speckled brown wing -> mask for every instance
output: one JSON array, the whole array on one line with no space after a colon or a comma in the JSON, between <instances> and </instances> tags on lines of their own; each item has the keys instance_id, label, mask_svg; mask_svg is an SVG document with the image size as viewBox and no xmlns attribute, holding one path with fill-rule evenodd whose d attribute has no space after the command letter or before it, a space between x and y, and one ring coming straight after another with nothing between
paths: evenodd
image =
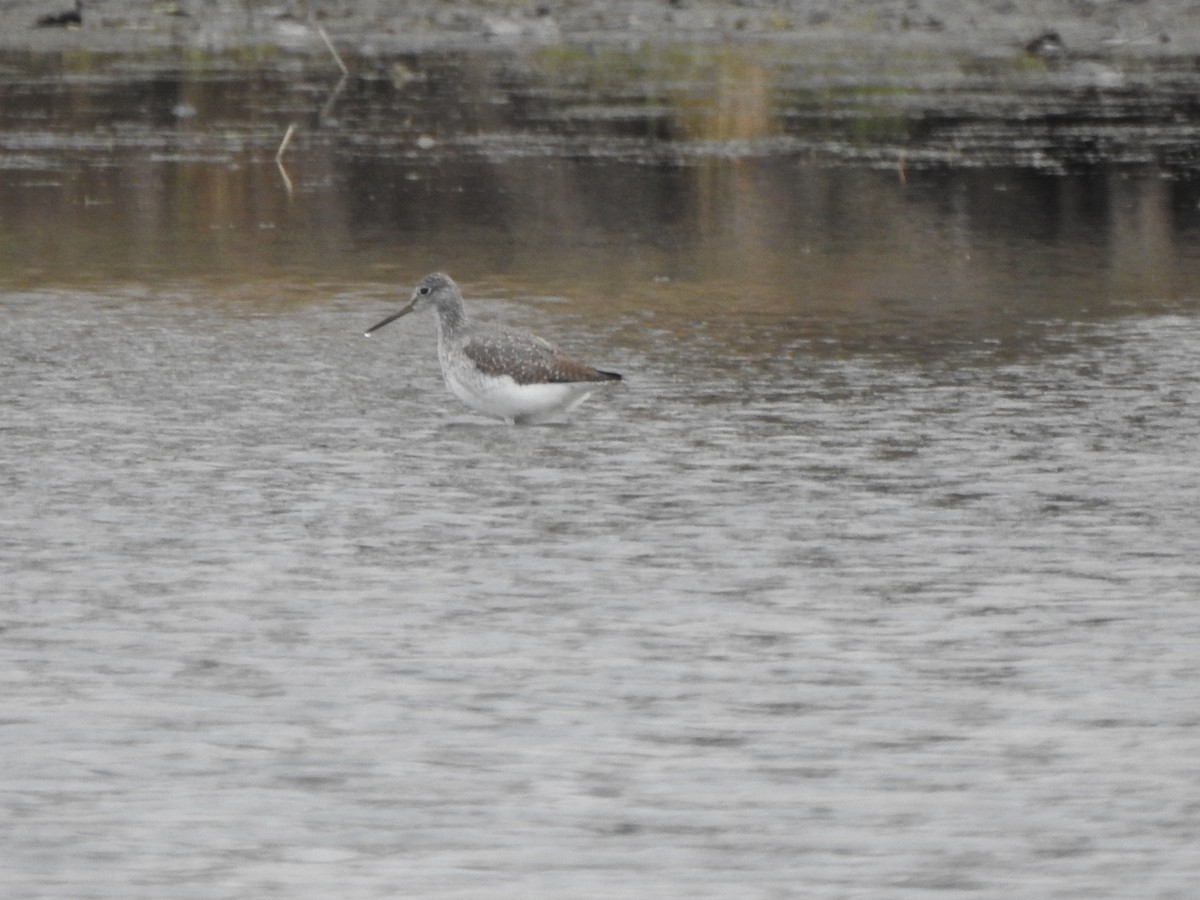
<instances>
[{"instance_id":1,"label":"speckled brown wing","mask_svg":"<svg viewBox=\"0 0 1200 900\"><path fill-rule=\"evenodd\" d=\"M619 374L595 369L572 358L542 339L528 334L497 329L471 337L463 347L463 352L482 374L498 377L509 374L517 384L600 382L622 380Z\"/></svg>"}]
</instances>

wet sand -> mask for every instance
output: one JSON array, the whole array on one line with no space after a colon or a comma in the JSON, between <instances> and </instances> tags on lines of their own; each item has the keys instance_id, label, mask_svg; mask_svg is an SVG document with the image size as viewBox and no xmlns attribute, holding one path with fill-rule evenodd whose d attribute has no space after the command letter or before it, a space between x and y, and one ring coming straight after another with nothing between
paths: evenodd
<instances>
[{"instance_id":1,"label":"wet sand","mask_svg":"<svg viewBox=\"0 0 1200 900\"><path fill-rule=\"evenodd\" d=\"M746 0L722 3L703 0L574 0L534 2L450 2L381 0L268 4L215 0L91 0L82 6L82 26L37 28L38 19L70 12L72 0L26 0L7 4L0 11L0 49L51 52L78 51L133 53L166 48L218 51L249 47L281 47L296 51L325 52L313 24L319 24L350 55L375 55L431 47L473 48L494 45L765 40L803 44L814 41L871 44L905 50L993 55L1019 52L1026 43L1049 31L1057 32L1069 53L1091 57L1185 55L1200 52L1200 29L1194 28L1194 2L1119 3L1012 0L909 0L905 5L877 0Z\"/></svg>"}]
</instances>

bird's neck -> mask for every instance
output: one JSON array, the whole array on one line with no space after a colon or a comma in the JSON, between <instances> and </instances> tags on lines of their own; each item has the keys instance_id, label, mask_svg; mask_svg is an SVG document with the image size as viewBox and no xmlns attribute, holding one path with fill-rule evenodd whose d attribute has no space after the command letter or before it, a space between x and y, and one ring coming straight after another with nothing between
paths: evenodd
<instances>
[{"instance_id":1,"label":"bird's neck","mask_svg":"<svg viewBox=\"0 0 1200 900\"><path fill-rule=\"evenodd\" d=\"M439 333L445 337L452 337L466 328L467 324L467 317L462 302L442 304L437 308Z\"/></svg>"}]
</instances>

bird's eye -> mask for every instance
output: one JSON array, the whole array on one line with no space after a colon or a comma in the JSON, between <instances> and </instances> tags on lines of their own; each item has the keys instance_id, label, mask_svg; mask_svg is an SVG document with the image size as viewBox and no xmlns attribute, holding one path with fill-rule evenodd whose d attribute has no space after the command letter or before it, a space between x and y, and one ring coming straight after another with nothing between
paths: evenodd
<instances>
[{"instance_id":1,"label":"bird's eye","mask_svg":"<svg viewBox=\"0 0 1200 900\"><path fill-rule=\"evenodd\" d=\"M427 286L423 286L419 288L418 293L422 295L428 295L430 292L430 288Z\"/></svg>"}]
</instances>

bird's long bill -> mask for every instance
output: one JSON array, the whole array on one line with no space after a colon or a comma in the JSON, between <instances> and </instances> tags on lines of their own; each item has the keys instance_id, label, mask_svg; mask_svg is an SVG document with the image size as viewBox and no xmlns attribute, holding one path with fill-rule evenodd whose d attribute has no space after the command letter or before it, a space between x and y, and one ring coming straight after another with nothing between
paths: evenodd
<instances>
[{"instance_id":1,"label":"bird's long bill","mask_svg":"<svg viewBox=\"0 0 1200 900\"><path fill-rule=\"evenodd\" d=\"M369 336L374 332L409 313L414 310L414 304L411 302L400 310L367 329L364 333L365 336Z\"/></svg>"}]
</instances>

